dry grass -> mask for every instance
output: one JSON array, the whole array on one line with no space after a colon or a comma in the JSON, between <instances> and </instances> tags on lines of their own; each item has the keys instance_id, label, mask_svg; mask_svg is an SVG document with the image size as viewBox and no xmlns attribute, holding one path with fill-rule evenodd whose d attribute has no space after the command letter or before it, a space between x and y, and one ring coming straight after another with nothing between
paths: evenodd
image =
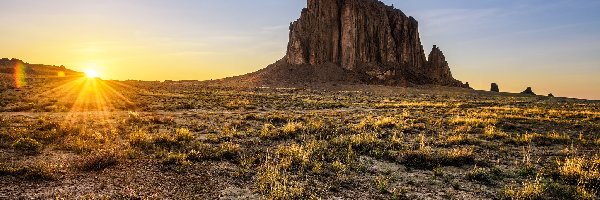
<instances>
[{"instance_id":1,"label":"dry grass","mask_svg":"<svg viewBox=\"0 0 600 200\"><path fill-rule=\"evenodd\" d=\"M30 109L25 113L0 113L0 182L10 198L55 198L25 191L30 180L41 181L37 189L79 195L89 194L93 197L123 198L152 197L162 198L201 199L227 198L236 193L253 198L280 199L311 199L340 197L346 199L417 199L462 197L469 199L598 199L598 148L600 144L600 105L595 102L552 98L507 96L448 89L428 89L349 86L329 90L313 89L233 88L210 87L195 83L106 82L130 101L111 99L115 105L106 110L91 107L87 110L71 112L78 95L61 94L61 98L45 93L49 86L2 92L2 111L15 108ZM49 105L68 108L65 112L31 112ZM123 184L130 186L132 191L126 194L110 189ZM44 161L50 163L37 168L35 163ZM99 181L88 181L92 175ZM123 179L111 179L112 174ZM119 183L106 182L102 180L114 180Z\"/></svg>"}]
</instances>

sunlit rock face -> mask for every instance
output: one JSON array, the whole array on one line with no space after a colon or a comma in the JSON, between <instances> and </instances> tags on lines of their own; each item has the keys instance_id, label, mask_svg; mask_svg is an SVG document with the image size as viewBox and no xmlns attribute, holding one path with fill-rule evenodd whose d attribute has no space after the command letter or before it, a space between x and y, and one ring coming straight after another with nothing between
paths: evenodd
<instances>
[{"instance_id":1,"label":"sunlit rock face","mask_svg":"<svg viewBox=\"0 0 600 200\"><path fill-rule=\"evenodd\" d=\"M407 16L401 11L376 0L308 0L307 8L303 9L300 18L290 25L289 40L285 62L290 65L309 65L314 66L328 64L333 64L367 79L367 82L396 85L417 84L432 84L454 86L465 86L453 78L448 64L441 50L435 46L427 60L420 39L418 29L418 23L414 18Z\"/></svg>"}]
</instances>

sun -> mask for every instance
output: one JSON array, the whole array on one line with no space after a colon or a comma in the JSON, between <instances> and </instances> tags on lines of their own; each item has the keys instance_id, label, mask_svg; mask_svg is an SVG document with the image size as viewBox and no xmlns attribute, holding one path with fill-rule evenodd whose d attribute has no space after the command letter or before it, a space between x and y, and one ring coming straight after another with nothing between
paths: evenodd
<instances>
[{"instance_id":1,"label":"sun","mask_svg":"<svg viewBox=\"0 0 600 200\"><path fill-rule=\"evenodd\" d=\"M97 78L101 75L98 72L92 69L89 69L85 71L86 76L89 78Z\"/></svg>"}]
</instances>

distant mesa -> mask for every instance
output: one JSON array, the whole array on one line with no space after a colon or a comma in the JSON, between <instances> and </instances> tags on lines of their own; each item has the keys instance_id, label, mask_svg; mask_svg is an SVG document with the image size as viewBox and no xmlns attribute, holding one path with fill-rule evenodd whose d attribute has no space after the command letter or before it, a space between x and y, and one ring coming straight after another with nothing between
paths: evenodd
<instances>
[{"instance_id":1,"label":"distant mesa","mask_svg":"<svg viewBox=\"0 0 600 200\"><path fill-rule=\"evenodd\" d=\"M531 95L536 95L532 90L532 88L531 87L527 87L528 88L524 91L520 93L522 94Z\"/></svg>"},{"instance_id":2,"label":"distant mesa","mask_svg":"<svg viewBox=\"0 0 600 200\"><path fill-rule=\"evenodd\" d=\"M498 92L500 91L499 88L498 84L496 83L491 83L491 87L490 91L493 92Z\"/></svg>"},{"instance_id":3,"label":"distant mesa","mask_svg":"<svg viewBox=\"0 0 600 200\"><path fill-rule=\"evenodd\" d=\"M12 58L13 59L3 58L0 61L0 89L5 88L20 88L27 85L28 79L33 78L57 78L64 77L83 76L83 73L78 72L70 70L63 66L58 66L38 64L30 64L18 59Z\"/></svg>"},{"instance_id":4,"label":"distant mesa","mask_svg":"<svg viewBox=\"0 0 600 200\"><path fill-rule=\"evenodd\" d=\"M0 74L11 74L22 73L23 75L34 76L43 76L56 77L60 75L65 76L83 76L83 73L67 69L65 66L59 66L39 64L31 64L15 58L10 59L6 58L2 58L0 61Z\"/></svg>"},{"instance_id":5,"label":"distant mesa","mask_svg":"<svg viewBox=\"0 0 600 200\"><path fill-rule=\"evenodd\" d=\"M284 85L322 83L341 83L374 84L405 86L431 84L436 85L460 87L468 87L464 84L453 78L449 65L441 49L434 45L427 58L420 39L418 23L413 17L406 16L403 12L376 0L307 0L307 7L302 10L300 18L290 24L289 40L286 55L278 61L256 72L240 76L223 79L216 81L223 84L252 85Z\"/></svg>"}]
</instances>

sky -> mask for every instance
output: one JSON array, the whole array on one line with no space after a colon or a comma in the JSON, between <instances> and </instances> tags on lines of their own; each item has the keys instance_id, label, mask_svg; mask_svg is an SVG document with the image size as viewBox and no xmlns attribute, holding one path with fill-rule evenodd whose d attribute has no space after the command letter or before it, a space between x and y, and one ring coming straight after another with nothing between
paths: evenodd
<instances>
[{"instance_id":1,"label":"sky","mask_svg":"<svg viewBox=\"0 0 600 200\"><path fill-rule=\"evenodd\" d=\"M0 57L18 58L30 63L41 64L63 65L79 71L96 70L103 79L129 80L207 80L248 73L263 68L284 56L287 44L289 23L299 17L301 9L307 5L304 0L77 0L0 0ZM454 77L480 90L489 90L491 82L498 83L501 91L519 92L530 86L538 94L594 99L600 99L600 11L600 1L596 0L382 0L386 4L395 6L419 21L421 38L427 54L435 43L442 49L450 65Z\"/></svg>"}]
</instances>

